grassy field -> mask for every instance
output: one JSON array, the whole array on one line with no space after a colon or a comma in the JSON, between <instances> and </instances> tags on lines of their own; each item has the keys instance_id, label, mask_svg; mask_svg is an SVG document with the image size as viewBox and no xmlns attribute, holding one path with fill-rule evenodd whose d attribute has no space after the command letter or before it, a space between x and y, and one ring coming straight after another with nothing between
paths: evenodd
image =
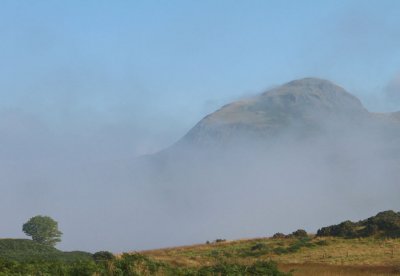
<instances>
[{"instance_id":1,"label":"grassy field","mask_svg":"<svg viewBox=\"0 0 400 276\"><path fill-rule=\"evenodd\" d=\"M160 261L168 263L174 266L187 267L198 267L216 264L222 262L230 263L251 264L258 260L274 260L279 264L279 268L284 271L293 271L294 276L311 275L400 275L400 239L387 239L363 238L351 239L309 236L308 238L285 238L279 239L265 238L231 241L163 249L145 251L141 253Z\"/></svg>"},{"instance_id":2,"label":"grassy field","mask_svg":"<svg viewBox=\"0 0 400 276\"><path fill-rule=\"evenodd\" d=\"M309 236L305 233L301 236L288 236L280 238L264 238L230 241L224 241L188 246L154 250L116 256L108 252L92 254L83 252L63 252L51 247L45 246L29 240L11 239L0 239L0 275L85 275L90 276L99 275L142 275L147 276L158 275L162 276L237 275L273 275L277 276L290 275L277 271L290 272L295 276L321 275L400 275L400 239L366 238L357 238L353 239Z\"/></svg>"},{"instance_id":3,"label":"grassy field","mask_svg":"<svg viewBox=\"0 0 400 276\"><path fill-rule=\"evenodd\" d=\"M260 238L231 241L219 240L196 245L121 254L116 256L109 252L98 252L94 254L83 252L63 252L54 248L27 239L0 239L0 276L5 275L83 275L91 276L110 275L176 276L267 275L273 276L346 275L400 275L400 214L393 211L385 211L367 219L357 222L346 221L339 224L321 228L316 235L310 235L300 229L288 235L277 233L271 238Z\"/></svg>"}]
</instances>

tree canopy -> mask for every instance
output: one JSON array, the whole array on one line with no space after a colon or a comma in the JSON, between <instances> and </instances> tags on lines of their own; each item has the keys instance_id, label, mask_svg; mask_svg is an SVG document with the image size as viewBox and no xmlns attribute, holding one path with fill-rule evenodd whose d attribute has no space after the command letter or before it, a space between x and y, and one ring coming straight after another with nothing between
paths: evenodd
<instances>
[{"instance_id":1,"label":"tree canopy","mask_svg":"<svg viewBox=\"0 0 400 276\"><path fill-rule=\"evenodd\" d=\"M25 234L32 237L32 240L45 245L51 246L55 246L56 243L61 241L62 232L58 230L58 223L49 216L39 216L41 215L30 218L23 226L22 229Z\"/></svg>"}]
</instances>

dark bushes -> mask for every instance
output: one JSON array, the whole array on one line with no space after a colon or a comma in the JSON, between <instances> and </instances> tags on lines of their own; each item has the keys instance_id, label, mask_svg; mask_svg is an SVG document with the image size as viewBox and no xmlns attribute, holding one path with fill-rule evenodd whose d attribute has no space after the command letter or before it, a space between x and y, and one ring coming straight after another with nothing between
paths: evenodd
<instances>
[{"instance_id":1,"label":"dark bushes","mask_svg":"<svg viewBox=\"0 0 400 276\"><path fill-rule=\"evenodd\" d=\"M286 238L286 235L282 233L278 232L279 233L275 233L272 238L275 239L281 239Z\"/></svg>"},{"instance_id":2,"label":"dark bushes","mask_svg":"<svg viewBox=\"0 0 400 276\"><path fill-rule=\"evenodd\" d=\"M400 214L393 211L385 211L379 213L375 216L368 218L368 219L357 222L346 221L339 224L321 228L317 231L317 236L328 236L349 238L368 237L372 236L381 237L386 237L393 238L400 237Z\"/></svg>"},{"instance_id":3,"label":"dark bushes","mask_svg":"<svg viewBox=\"0 0 400 276\"><path fill-rule=\"evenodd\" d=\"M225 242L227 240L225 239L221 239L219 238L217 239L213 242L218 243Z\"/></svg>"},{"instance_id":4,"label":"dark bushes","mask_svg":"<svg viewBox=\"0 0 400 276\"><path fill-rule=\"evenodd\" d=\"M308 235L306 231L302 229L299 229L297 230L293 232L292 232L291 236L298 238L304 238L308 237Z\"/></svg>"},{"instance_id":5,"label":"dark bushes","mask_svg":"<svg viewBox=\"0 0 400 276\"><path fill-rule=\"evenodd\" d=\"M95 253L94 252L93 256L92 256L96 263L103 262L111 261L115 259L115 257L111 252L107 251L100 251Z\"/></svg>"},{"instance_id":6,"label":"dark bushes","mask_svg":"<svg viewBox=\"0 0 400 276\"><path fill-rule=\"evenodd\" d=\"M295 231L288 235L286 235L282 233L276 233L271 237L274 239L292 238L304 238L308 237L308 235L306 231L302 229L299 229Z\"/></svg>"},{"instance_id":7,"label":"dark bushes","mask_svg":"<svg viewBox=\"0 0 400 276\"><path fill-rule=\"evenodd\" d=\"M317 236L334 236L339 237L352 238L357 237L357 231L356 233L357 224L350 221L346 221L341 223L340 224L322 228L317 231Z\"/></svg>"}]
</instances>

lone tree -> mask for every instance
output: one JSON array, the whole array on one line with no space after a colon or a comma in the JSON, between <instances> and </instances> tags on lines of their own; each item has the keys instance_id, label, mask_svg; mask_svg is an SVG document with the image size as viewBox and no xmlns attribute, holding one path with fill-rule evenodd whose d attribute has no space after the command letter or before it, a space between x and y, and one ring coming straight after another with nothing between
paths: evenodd
<instances>
[{"instance_id":1,"label":"lone tree","mask_svg":"<svg viewBox=\"0 0 400 276\"><path fill-rule=\"evenodd\" d=\"M42 244L50 246L54 246L56 243L61 241L60 237L63 233L58 230L58 223L49 216L35 216L30 219L23 225L22 229L25 234L32 237L32 240Z\"/></svg>"}]
</instances>

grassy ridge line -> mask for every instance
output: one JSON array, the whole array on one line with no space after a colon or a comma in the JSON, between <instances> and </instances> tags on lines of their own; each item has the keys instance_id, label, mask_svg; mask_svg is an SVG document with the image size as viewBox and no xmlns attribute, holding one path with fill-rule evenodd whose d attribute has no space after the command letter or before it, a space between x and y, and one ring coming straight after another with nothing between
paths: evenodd
<instances>
[{"instance_id":1,"label":"grassy ridge line","mask_svg":"<svg viewBox=\"0 0 400 276\"><path fill-rule=\"evenodd\" d=\"M177 266L198 267L206 265L211 265L222 260L227 262L246 263L251 263L257 260L268 260L272 259L280 264L303 264L310 263L343 266L361 265L362 266L385 266L392 267L400 265L400 239L383 239L369 238L349 239L324 237L316 238L310 237L307 242L301 243L295 238L281 239L263 238L233 241L214 244L207 244L143 251L141 253L157 260L163 261Z\"/></svg>"}]
</instances>

